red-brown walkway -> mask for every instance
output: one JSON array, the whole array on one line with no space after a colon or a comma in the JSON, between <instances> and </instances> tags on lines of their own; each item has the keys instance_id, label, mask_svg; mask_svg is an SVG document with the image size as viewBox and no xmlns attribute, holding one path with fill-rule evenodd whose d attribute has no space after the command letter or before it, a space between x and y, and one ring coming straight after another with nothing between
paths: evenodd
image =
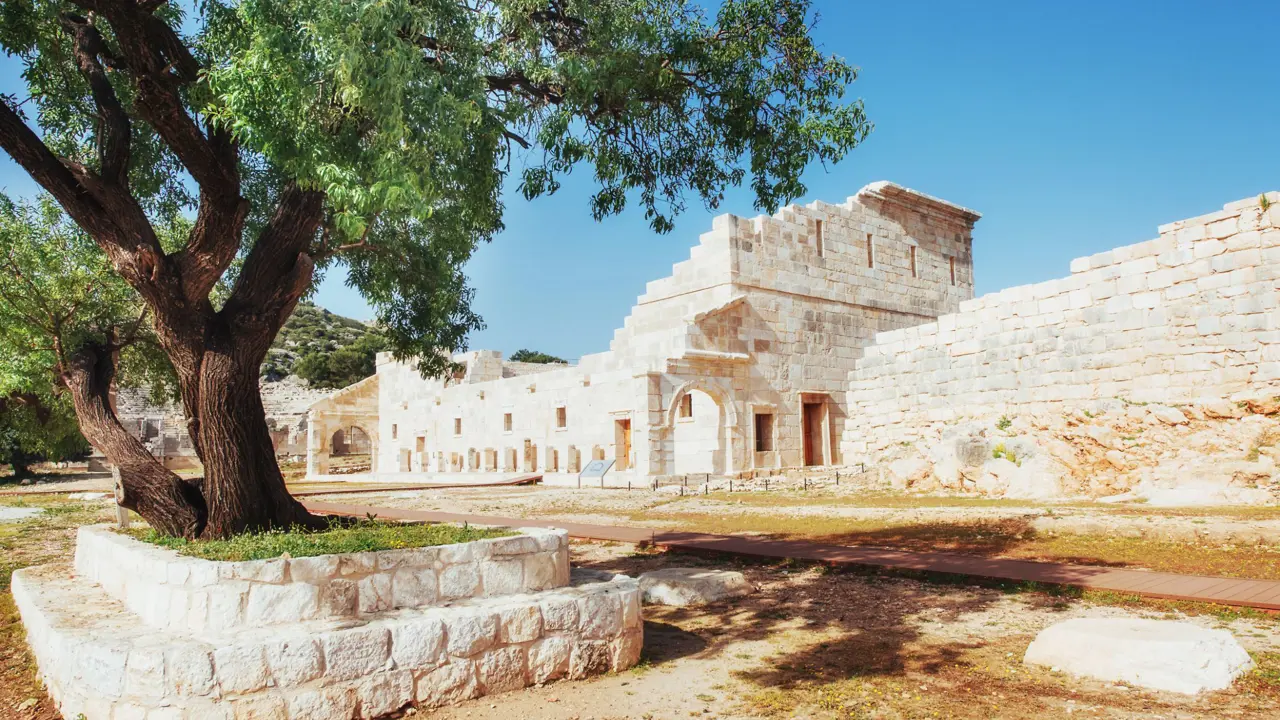
<instances>
[{"instance_id":1,"label":"red-brown walkway","mask_svg":"<svg viewBox=\"0 0 1280 720\"><path fill-rule=\"evenodd\" d=\"M575 538L646 544L682 551L726 553L767 558L804 560L836 565L880 567L971 576L988 579L1031 581L1167 599L1194 601L1280 611L1280 581L1186 575L1140 570L981 557L963 554L914 552L882 548L840 546L804 541L791 541L529 519L402 509L313 501L303 501L312 512L363 517L371 514L383 518L412 521L463 522L479 525L564 528Z\"/></svg>"}]
</instances>

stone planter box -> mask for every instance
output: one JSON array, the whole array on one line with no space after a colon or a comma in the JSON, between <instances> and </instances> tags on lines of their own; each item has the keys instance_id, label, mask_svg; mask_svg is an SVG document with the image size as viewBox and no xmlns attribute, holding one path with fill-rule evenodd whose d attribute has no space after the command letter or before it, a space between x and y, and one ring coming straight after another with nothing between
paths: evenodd
<instances>
[{"instance_id":1,"label":"stone planter box","mask_svg":"<svg viewBox=\"0 0 1280 720\"><path fill-rule=\"evenodd\" d=\"M569 581L567 532L531 527L514 536L451 545L337 555L238 562L219 562L187 557L115 532L106 526L86 526L78 531L75 565L77 574L94 582L153 627L212 633L312 620L362 617L393 609L430 606L454 600L532 592L565 586Z\"/></svg>"},{"instance_id":2,"label":"stone planter box","mask_svg":"<svg viewBox=\"0 0 1280 720\"><path fill-rule=\"evenodd\" d=\"M638 583L624 576L570 580L565 532L527 529L517 536L439 547L230 564L187 558L97 526L80 531L74 568L59 564L15 571L11 588L46 686L65 718L84 715L87 720L281 718L376 718L410 706L432 707L537 683L625 669L637 663L643 639ZM338 604L329 599L340 594L354 598Z\"/></svg>"}]
</instances>

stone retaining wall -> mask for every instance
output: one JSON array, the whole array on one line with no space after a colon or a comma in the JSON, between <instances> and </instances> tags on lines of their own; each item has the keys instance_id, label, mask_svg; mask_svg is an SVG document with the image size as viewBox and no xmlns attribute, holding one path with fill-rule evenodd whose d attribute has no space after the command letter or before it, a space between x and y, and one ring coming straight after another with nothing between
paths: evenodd
<instances>
[{"instance_id":1,"label":"stone retaining wall","mask_svg":"<svg viewBox=\"0 0 1280 720\"><path fill-rule=\"evenodd\" d=\"M565 532L531 529L517 536L435 548L242 563L220 563L191 559L97 527L81 529L74 573L60 564L22 569L13 574L12 591L43 680L64 717L103 720L134 718L174 720L288 719L329 720L382 717L410 706L433 707L532 684L626 669L637 663L644 638L637 581L619 575L607 580L569 578ZM324 590L337 582L356 586L355 611L348 615L325 614ZM361 581L383 577L390 590L369 594L383 604L362 607ZM156 609L181 597L197 599L179 612ZM452 575L474 575L457 590L449 590ZM402 580L417 590L411 597L396 592ZM196 617L194 629L175 620ZM228 597L210 591L233 588ZM418 583L427 571L433 582ZM223 601L238 609L220 610Z\"/></svg>"},{"instance_id":2,"label":"stone retaining wall","mask_svg":"<svg viewBox=\"0 0 1280 720\"><path fill-rule=\"evenodd\" d=\"M1072 261L1070 277L1006 290L960 303L961 312L939 317L937 321L879 334L849 377L847 422L842 444L845 463L873 460L893 445L919 438L923 429L965 418L1052 410L1066 403L1120 397L1133 401L1170 404L1219 400L1280 387L1280 192L1272 192L1265 204L1257 198L1227 204L1223 211L1161 226L1159 238Z\"/></svg>"},{"instance_id":3,"label":"stone retaining wall","mask_svg":"<svg viewBox=\"0 0 1280 720\"><path fill-rule=\"evenodd\" d=\"M460 599L517 594L563 587L569 580L567 531L530 528L518 535L453 545L335 555L240 562L217 562L183 556L120 534L105 526L85 526L78 531L75 567L78 574L100 585L151 626L214 633L237 629L322 619L355 618L394 609L430 606Z\"/></svg>"}]
</instances>

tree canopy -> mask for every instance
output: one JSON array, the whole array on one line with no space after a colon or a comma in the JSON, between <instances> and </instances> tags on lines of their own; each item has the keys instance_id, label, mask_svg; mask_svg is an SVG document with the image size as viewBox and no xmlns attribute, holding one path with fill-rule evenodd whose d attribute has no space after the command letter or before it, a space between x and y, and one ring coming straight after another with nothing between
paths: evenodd
<instances>
[{"instance_id":1,"label":"tree canopy","mask_svg":"<svg viewBox=\"0 0 1280 720\"><path fill-rule=\"evenodd\" d=\"M544 364L551 363L566 363L567 361L561 358L539 351L535 351L527 349L519 349L510 356L511 361L519 362L540 363Z\"/></svg>"}]
</instances>

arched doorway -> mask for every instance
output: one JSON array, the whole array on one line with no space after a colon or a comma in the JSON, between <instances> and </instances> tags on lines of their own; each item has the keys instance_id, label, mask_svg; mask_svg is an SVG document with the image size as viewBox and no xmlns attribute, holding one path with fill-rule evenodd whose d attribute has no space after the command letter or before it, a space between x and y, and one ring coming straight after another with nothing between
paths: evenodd
<instances>
[{"instance_id":1,"label":"arched doorway","mask_svg":"<svg viewBox=\"0 0 1280 720\"><path fill-rule=\"evenodd\" d=\"M367 433L358 426L353 425L348 427L336 430L331 437L331 456L367 455L371 454L371 442Z\"/></svg>"},{"instance_id":2,"label":"arched doorway","mask_svg":"<svg viewBox=\"0 0 1280 720\"><path fill-rule=\"evenodd\" d=\"M672 433L673 439L673 473L677 475L696 474L723 474L725 470L725 453L723 411L716 399L704 391L691 388L682 393L675 399L676 407Z\"/></svg>"}]
</instances>

